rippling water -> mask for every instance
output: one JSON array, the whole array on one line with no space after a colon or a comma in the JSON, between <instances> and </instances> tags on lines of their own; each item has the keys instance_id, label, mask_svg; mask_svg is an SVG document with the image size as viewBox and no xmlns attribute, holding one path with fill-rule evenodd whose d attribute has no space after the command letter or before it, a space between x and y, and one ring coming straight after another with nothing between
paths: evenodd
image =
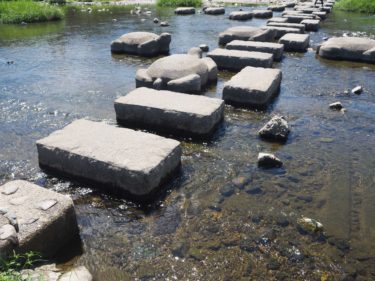
<instances>
[{"instance_id":1,"label":"rippling water","mask_svg":"<svg viewBox=\"0 0 375 281\"><path fill-rule=\"evenodd\" d=\"M170 184L170 191L154 206L139 208L130 202L103 194L84 185L48 176L38 168L35 141L79 117L116 123L112 101L134 89L136 69L147 66L154 60L128 56L111 56L109 45L112 40L127 32L140 30L172 33L171 53L184 53L191 47L205 42L212 49L217 46L218 33L229 27L241 24L255 26L265 25L265 21L254 19L245 23L229 21L226 16L174 16L172 10L153 10L152 17L132 15L127 11L97 12L92 13L70 12L65 21L24 26L0 26L0 184L12 179L25 179L54 190L72 195L75 200L84 254L77 254L74 244L68 252L72 257L64 264L85 264L97 280L341 280L375 280L375 70L374 66L359 63L337 62L318 59L312 49L304 54L287 53L282 62L274 65L284 73L280 94L267 111L259 112L226 107L225 121L211 142L201 144L184 142L183 167L180 177ZM349 34L374 37L375 17L371 15L351 14L335 11L324 23L320 32L311 34L313 48L326 36ZM286 145L264 142L258 138L257 131L274 114L284 114L293 129ZM322 222L326 231L326 237L303 235L296 229L296 219L302 215L312 217ZM259 151L271 151L285 161L282 169L267 171L257 169L256 158ZM205 94L212 97L221 97L223 85L234 73L220 72L218 83ZM348 111L344 113L328 110L328 104L339 99ZM170 27L163 28L151 23L154 16L169 21ZM363 85L364 91L360 96L343 93L357 85ZM235 193L225 198L219 194L225 186L234 186ZM5 61L15 61L10 66Z\"/></svg>"}]
</instances>

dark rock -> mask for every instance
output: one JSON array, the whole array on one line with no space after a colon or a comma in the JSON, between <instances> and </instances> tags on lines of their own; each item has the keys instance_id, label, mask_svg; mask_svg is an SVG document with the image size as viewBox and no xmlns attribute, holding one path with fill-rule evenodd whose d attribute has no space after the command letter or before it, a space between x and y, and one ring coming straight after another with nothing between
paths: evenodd
<instances>
[{"instance_id":1,"label":"dark rock","mask_svg":"<svg viewBox=\"0 0 375 281\"><path fill-rule=\"evenodd\" d=\"M290 131L288 124L284 117L280 116L274 116L271 120L264 125L259 131L259 134L262 138L272 140L286 141L287 138Z\"/></svg>"},{"instance_id":2,"label":"dark rock","mask_svg":"<svg viewBox=\"0 0 375 281\"><path fill-rule=\"evenodd\" d=\"M184 258L186 255L189 249L189 247L187 243L185 242L178 242L173 245L172 246L172 252L173 256L181 258Z\"/></svg>"},{"instance_id":3,"label":"dark rock","mask_svg":"<svg viewBox=\"0 0 375 281\"><path fill-rule=\"evenodd\" d=\"M341 103L342 102L333 102L335 103L331 103L329 106L330 109L337 110L341 110L343 107Z\"/></svg>"},{"instance_id":4,"label":"dark rock","mask_svg":"<svg viewBox=\"0 0 375 281\"><path fill-rule=\"evenodd\" d=\"M299 195L298 194L297 199L303 201L307 203L311 203L313 201L313 197L310 195Z\"/></svg>"},{"instance_id":5,"label":"dark rock","mask_svg":"<svg viewBox=\"0 0 375 281\"><path fill-rule=\"evenodd\" d=\"M162 27L166 27L169 26L169 23L166 21L164 21L160 23L161 28Z\"/></svg>"},{"instance_id":6,"label":"dark rock","mask_svg":"<svg viewBox=\"0 0 375 281\"><path fill-rule=\"evenodd\" d=\"M159 23L159 19L158 18L154 18L153 21L155 23Z\"/></svg>"},{"instance_id":7,"label":"dark rock","mask_svg":"<svg viewBox=\"0 0 375 281\"><path fill-rule=\"evenodd\" d=\"M351 90L351 93L356 94L358 95L362 93L363 89L362 86L357 86Z\"/></svg>"},{"instance_id":8,"label":"dark rock","mask_svg":"<svg viewBox=\"0 0 375 281\"><path fill-rule=\"evenodd\" d=\"M287 218L283 216L278 216L280 217L277 217L276 221L277 225L283 227L287 227L289 224L289 222Z\"/></svg>"},{"instance_id":9,"label":"dark rock","mask_svg":"<svg viewBox=\"0 0 375 281\"><path fill-rule=\"evenodd\" d=\"M228 184L224 185L224 186L220 188L220 193L222 196L229 197L233 195L235 191L235 189L233 185Z\"/></svg>"},{"instance_id":10,"label":"dark rock","mask_svg":"<svg viewBox=\"0 0 375 281\"><path fill-rule=\"evenodd\" d=\"M270 270L277 270L279 269L281 265L280 264L277 260L273 259L271 259L267 265L267 269Z\"/></svg>"},{"instance_id":11,"label":"dark rock","mask_svg":"<svg viewBox=\"0 0 375 281\"><path fill-rule=\"evenodd\" d=\"M157 235L162 235L174 233L179 225L181 221L181 217L179 212L177 206L170 206L165 209L165 210L163 214L156 220L154 234Z\"/></svg>"},{"instance_id":12,"label":"dark rock","mask_svg":"<svg viewBox=\"0 0 375 281\"><path fill-rule=\"evenodd\" d=\"M208 52L209 50L209 46L205 44L201 44L200 46L199 44L199 48L204 52Z\"/></svg>"},{"instance_id":13,"label":"dark rock","mask_svg":"<svg viewBox=\"0 0 375 281\"><path fill-rule=\"evenodd\" d=\"M257 224L261 222L262 218L262 216L256 215L254 216L253 216L251 220L252 220L252 222Z\"/></svg>"},{"instance_id":14,"label":"dark rock","mask_svg":"<svg viewBox=\"0 0 375 281\"><path fill-rule=\"evenodd\" d=\"M251 195L255 195L263 193L263 190L258 186L253 187L255 186L251 187L249 187L246 189L246 193L247 193Z\"/></svg>"},{"instance_id":15,"label":"dark rock","mask_svg":"<svg viewBox=\"0 0 375 281\"><path fill-rule=\"evenodd\" d=\"M281 160L274 155L273 154L265 153L259 153L258 158L258 166L266 168L270 168L281 167L283 164Z\"/></svg>"},{"instance_id":16,"label":"dark rock","mask_svg":"<svg viewBox=\"0 0 375 281\"><path fill-rule=\"evenodd\" d=\"M240 249L247 252L255 252L257 248L257 247L254 242L253 240L249 239L243 239L245 240L241 240L239 244Z\"/></svg>"}]
</instances>

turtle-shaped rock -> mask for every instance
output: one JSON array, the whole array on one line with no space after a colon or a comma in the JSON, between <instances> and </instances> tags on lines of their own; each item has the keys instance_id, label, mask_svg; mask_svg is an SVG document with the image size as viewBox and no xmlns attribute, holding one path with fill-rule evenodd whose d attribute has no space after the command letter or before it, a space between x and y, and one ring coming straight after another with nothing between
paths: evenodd
<instances>
[{"instance_id":1,"label":"turtle-shaped rock","mask_svg":"<svg viewBox=\"0 0 375 281\"><path fill-rule=\"evenodd\" d=\"M111 43L111 52L116 53L122 53L138 55L143 56L155 56L161 54L169 54L169 47L171 40L171 35L168 33L163 33L160 35L148 32L132 32L123 35L119 38L115 40Z\"/></svg>"},{"instance_id":2,"label":"turtle-shaped rock","mask_svg":"<svg viewBox=\"0 0 375 281\"><path fill-rule=\"evenodd\" d=\"M211 81L215 81L217 78L217 65L209 58L201 59L194 55L184 54L176 54L156 60L148 69L138 69L136 76L136 87L146 87L180 92L191 93L199 92Z\"/></svg>"}]
</instances>

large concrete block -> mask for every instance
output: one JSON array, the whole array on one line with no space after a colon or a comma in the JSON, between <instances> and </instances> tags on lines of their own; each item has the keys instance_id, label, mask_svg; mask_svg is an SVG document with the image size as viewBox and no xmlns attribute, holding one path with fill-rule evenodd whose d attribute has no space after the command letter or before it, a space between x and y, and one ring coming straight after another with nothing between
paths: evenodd
<instances>
[{"instance_id":1,"label":"large concrete block","mask_svg":"<svg viewBox=\"0 0 375 281\"><path fill-rule=\"evenodd\" d=\"M289 33L280 38L279 43L284 44L284 50L290 52L305 52L307 49L309 45L310 37L308 34L295 34Z\"/></svg>"},{"instance_id":2,"label":"large concrete block","mask_svg":"<svg viewBox=\"0 0 375 281\"><path fill-rule=\"evenodd\" d=\"M267 26L267 29L272 30L275 34L275 38L278 39L285 35L285 34L292 33L297 33L297 34L301 33L300 29L296 28L287 27L277 26Z\"/></svg>"},{"instance_id":3,"label":"large concrete block","mask_svg":"<svg viewBox=\"0 0 375 281\"><path fill-rule=\"evenodd\" d=\"M234 40L257 41L268 42L272 41L276 38L275 37L273 32L264 28L253 27L249 26L237 26L229 28L220 34L219 35L219 45L225 45L230 42Z\"/></svg>"},{"instance_id":4,"label":"large concrete block","mask_svg":"<svg viewBox=\"0 0 375 281\"><path fill-rule=\"evenodd\" d=\"M176 13L174 14L182 15L186 15L195 14L196 11L194 7L180 7L176 8L174 12Z\"/></svg>"},{"instance_id":5,"label":"large concrete block","mask_svg":"<svg viewBox=\"0 0 375 281\"><path fill-rule=\"evenodd\" d=\"M287 22L292 23L302 23L300 22L306 19L315 19L315 16L311 15L301 14L287 14L282 16L287 19Z\"/></svg>"},{"instance_id":6,"label":"large concrete block","mask_svg":"<svg viewBox=\"0 0 375 281\"><path fill-rule=\"evenodd\" d=\"M279 61L283 58L282 57L284 49L284 45L282 44L274 43L262 42L250 41L234 40L226 45L226 49L239 50L250 51L261 52L270 53L274 55L274 60Z\"/></svg>"},{"instance_id":7,"label":"large concrete block","mask_svg":"<svg viewBox=\"0 0 375 281\"><path fill-rule=\"evenodd\" d=\"M253 12L255 18L260 18L264 19L266 18L270 18L274 15L273 14L272 10L255 10L251 11Z\"/></svg>"},{"instance_id":8,"label":"large concrete block","mask_svg":"<svg viewBox=\"0 0 375 281\"><path fill-rule=\"evenodd\" d=\"M269 22L268 21L267 26L282 27L291 28L295 28L299 29L299 33L304 33L305 31L305 25L303 24L292 23L280 22ZM296 32L292 32L290 33L294 33Z\"/></svg>"},{"instance_id":9,"label":"large concrete block","mask_svg":"<svg viewBox=\"0 0 375 281\"><path fill-rule=\"evenodd\" d=\"M250 11L234 11L230 13L229 18L231 20L237 20L242 21L249 20L253 18L253 13Z\"/></svg>"},{"instance_id":10,"label":"large concrete block","mask_svg":"<svg viewBox=\"0 0 375 281\"><path fill-rule=\"evenodd\" d=\"M26 181L19 180L15 180L0 186L0 205L4 217L8 217L12 218L10 221L18 231L17 236L17 243L13 243L13 248L16 252L23 253L33 251L39 252L45 257L51 257L62 247L72 240L78 237L78 229L73 202L70 197L58 193L36 185ZM9 254L6 249L2 248L0 242L0 251L2 255Z\"/></svg>"},{"instance_id":11,"label":"large concrete block","mask_svg":"<svg viewBox=\"0 0 375 281\"><path fill-rule=\"evenodd\" d=\"M246 67L240 72L232 77L229 81L225 83L223 91L223 98L226 103L242 106L261 107L265 107L277 93L281 83L282 75L280 70L276 69L271 69L250 67Z\"/></svg>"},{"instance_id":12,"label":"large concrete block","mask_svg":"<svg viewBox=\"0 0 375 281\"><path fill-rule=\"evenodd\" d=\"M262 67L269 68L267 67L272 67L273 59L273 55L269 53L255 52L236 50L222 49L218 48L208 53L207 56L213 59L217 65L219 69L236 70L240 70L247 66Z\"/></svg>"},{"instance_id":13,"label":"large concrete block","mask_svg":"<svg viewBox=\"0 0 375 281\"><path fill-rule=\"evenodd\" d=\"M113 126L100 122L95 122L81 119L73 122L61 130L54 132L46 138L37 141L37 146L40 166L66 175L96 183L101 187L106 187L117 193L125 193L139 199L151 199L152 194L168 179L172 177L179 168L181 159L181 147L178 141L143 132Z\"/></svg>"},{"instance_id":14,"label":"large concrete block","mask_svg":"<svg viewBox=\"0 0 375 281\"><path fill-rule=\"evenodd\" d=\"M181 134L188 137L203 137L208 136L213 133L224 116L224 102L220 99L211 98L203 96L191 95L167 91L159 91L147 88L138 88L125 96L118 98L115 102L115 109L118 122L126 126L144 129L148 129L162 133Z\"/></svg>"},{"instance_id":15,"label":"large concrete block","mask_svg":"<svg viewBox=\"0 0 375 281\"><path fill-rule=\"evenodd\" d=\"M210 7L203 9L204 13L210 15L216 15L225 14L225 8L223 7Z\"/></svg>"},{"instance_id":16,"label":"large concrete block","mask_svg":"<svg viewBox=\"0 0 375 281\"><path fill-rule=\"evenodd\" d=\"M306 20L308 19L301 21L301 24L304 24L305 26L306 31L318 31L320 27L320 20Z\"/></svg>"}]
</instances>

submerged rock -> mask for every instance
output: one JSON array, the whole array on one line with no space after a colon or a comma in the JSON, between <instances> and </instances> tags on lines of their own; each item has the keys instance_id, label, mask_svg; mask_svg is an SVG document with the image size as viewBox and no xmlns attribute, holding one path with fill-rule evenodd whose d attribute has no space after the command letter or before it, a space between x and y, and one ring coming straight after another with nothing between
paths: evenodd
<instances>
[{"instance_id":1,"label":"submerged rock","mask_svg":"<svg viewBox=\"0 0 375 281\"><path fill-rule=\"evenodd\" d=\"M363 90L362 86L357 86L351 90L351 93L354 94L361 94Z\"/></svg>"},{"instance_id":2,"label":"submerged rock","mask_svg":"<svg viewBox=\"0 0 375 281\"><path fill-rule=\"evenodd\" d=\"M331 103L329 106L330 109L337 110L341 110L343 107L341 103L342 102L333 102L335 103Z\"/></svg>"},{"instance_id":3,"label":"submerged rock","mask_svg":"<svg viewBox=\"0 0 375 281\"><path fill-rule=\"evenodd\" d=\"M281 160L274 155L269 153L259 153L258 158L258 166L262 167L267 168L281 167L283 164Z\"/></svg>"},{"instance_id":4,"label":"submerged rock","mask_svg":"<svg viewBox=\"0 0 375 281\"><path fill-rule=\"evenodd\" d=\"M287 122L283 116L274 116L271 120L264 125L259 131L259 135L263 138L266 139L275 140L286 141L290 130Z\"/></svg>"},{"instance_id":5,"label":"submerged rock","mask_svg":"<svg viewBox=\"0 0 375 281\"><path fill-rule=\"evenodd\" d=\"M317 233L323 231L323 224L318 221L317 221L314 219L309 218L305 217L303 217L297 220L298 227L301 229L299 230L301 230L308 233Z\"/></svg>"}]
</instances>

